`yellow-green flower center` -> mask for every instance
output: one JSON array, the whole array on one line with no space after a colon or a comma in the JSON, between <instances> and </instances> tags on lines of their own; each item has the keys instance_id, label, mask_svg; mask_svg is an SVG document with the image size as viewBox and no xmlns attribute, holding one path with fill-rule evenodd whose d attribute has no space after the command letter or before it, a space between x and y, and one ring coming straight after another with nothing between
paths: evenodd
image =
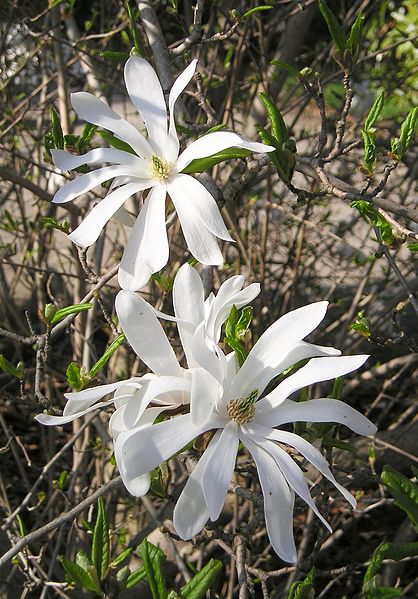
<instances>
[{"instance_id":1,"label":"yellow-green flower center","mask_svg":"<svg viewBox=\"0 0 418 599\"><path fill-rule=\"evenodd\" d=\"M258 389L254 389L248 396L243 398L239 398L229 401L227 407L227 411L230 418L240 424L247 424L253 421L255 416L255 404L258 394Z\"/></svg>"},{"instance_id":2,"label":"yellow-green flower center","mask_svg":"<svg viewBox=\"0 0 418 599\"><path fill-rule=\"evenodd\" d=\"M155 155L153 155L151 159L151 169L153 177L160 180L163 180L168 178L170 171L170 164L163 159Z\"/></svg>"}]
</instances>

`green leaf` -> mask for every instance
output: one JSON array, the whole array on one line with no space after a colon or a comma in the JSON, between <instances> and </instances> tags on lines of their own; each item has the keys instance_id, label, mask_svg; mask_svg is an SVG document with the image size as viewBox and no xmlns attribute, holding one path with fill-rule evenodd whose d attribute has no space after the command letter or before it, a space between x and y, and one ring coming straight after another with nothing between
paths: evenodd
<instances>
[{"instance_id":1,"label":"green leaf","mask_svg":"<svg viewBox=\"0 0 418 599\"><path fill-rule=\"evenodd\" d=\"M52 106L50 110L51 118L52 129L52 134L55 146L55 148L60 149L64 149L64 137L60 121L59 115Z\"/></svg>"},{"instance_id":2,"label":"green leaf","mask_svg":"<svg viewBox=\"0 0 418 599\"><path fill-rule=\"evenodd\" d=\"M89 555L88 555L86 551L82 550L81 550L77 552L76 557L76 564L81 567L81 568L87 572L89 568L93 565Z\"/></svg>"},{"instance_id":3,"label":"green leaf","mask_svg":"<svg viewBox=\"0 0 418 599\"><path fill-rule=\"evenodd\" d=\"M343 55L345 50L347 47L347 39L345 33L334 14L328 6L324 0L319 0L319 8L321 12L336 46L341 55Z\"/></svg>"},{"instance_id":4,"label":"green leaf","mask_svg":"<svg viewBox=\"0 0 418 599\"><path fill-rule=\"evenodd\" d=\"M215 165L227 160L234 159L243 159L252 153L248 150L237 148L229 148L207 157L193 160L180 172L189 174L196 173L200 173L211 168Z\"/></svg>"},{"instance_id":5,"label":"green leaf","mask_svg":"<svg viewBox=\"0 0 418 599\"><path fill-rule=\"evenodd\" d=\"M20 380L23 380L24 370L23 363L18 363L23 365L19 368L14 366L3 354L0 354L0 369L4 371L4 372L13 376Z\"/></svg>"},{"instance_id":6,"label":"green leaf","mask_svg":"<svg viewBox=\"0 0 418 599\"><path fill-rule=\"evenodd\" d=\"M181 599L202 599L211 586L222 567L222 562L215 559L211 559L181 590Z\"/></svg>"},{"instance_id":7,"label":"green leaf","mask_svg":"<svg viewBox=\"0 0 418 599\"><path fill-rule=\"evenodd\" d=\"M92 547L92 554L91 552L92 561L96 569L99 579L103 580L106 574L109 564L110 543L108 522L106 516L103 499L100 497L98 500L98 512L93 534Z\"/></svg>"},{"instance_id":8,"label":"green leaf","mask_svg":"<svg viewBox=\"0 0 418 599\"><path fill-rule=\"evenodd\" d=\"M273 60L269 63L271 64L289 72L290 74L295 76L298 77L300 73L300 71L293 66L278 60Z\"/></svg>"},{"instance_id":9,"label":"green leaf","mask_svg":"<svg viewBox=\"0 0 418 599\"><path fill-rule=\"evenodd\" d=\"M356 18L351 28L347 43L352 56L355 62L357 60L359 53L361 45L361 37L364 20L365 18L363 13L359 13Z\"/></svg>"},{"instance_id":10,"label":"green leaf","mask_svg":"<svg viewBox=\"0 0 418 599\"><path fill-rule=\"evenodd\" d=\"M315 595L315 590L313 585L315 578L316 572L314 567L309 572L307 576L303 581L299 581L292 583L289 590L288 599L314 599Z\"/></svg>"},{"instance_id":11,"label":"green leaf","mask_svg":"<svg viewBox=\"0 0 418 599\"><path fill-rule=\"evenodd\" d=\"M100 587L89 572L85 571L82 567L66 558L65 556L61 556L60 560L67 576L69 582L74 583L84 589L90 591L95 592L100 595L102 595Z\"/></svg>"},{"instance_id":12,"label":"green leaf","mask_svg":"<svg viewBox=\"0 0 418 599\"><path fill-rule=\"evenodd\" d=\"M418 555L418 543L411 543L400 546L394 545L388 542L380 545L374 552L364 577L362 589L362 593L365 599L373 599L382 598L389 599L402 595L402 589L398 588L382 587L378 585L379 580L378 573L381 567L383 559L391 559L399 561L407 557Z\"/></svg>"},{"instance_id":13,"label":"green leaf","mask_svg":"<svg viewBox=\"0 0 418 599\"><path fill-rule=\"evenodd\" d=\"M107 131L101 130L97 130L97 132L108 144L117 149L128 152L135 155L137 154L135 152L130 145L123 141L118 139L115 135Z\"/></svg>"},{"instance_id":14,"label":"green leaf","mask_svg":"<svg viewBox=\"0 0 418 599\"><path fill-rule=\"evenodd\" d=\"M236 324L235 330L236 332L236 336L238 340L244 339L252 321L253 317L253 306L247 306L242 309L240 316Z\"/></svg>"},{"instance_id":15,"label":"green leaf","mask_svg":"<svg viewBox=\"0 0 418 599\"><path fill-rule=\"evenodd\" d=\"M274 139L278 142L275 146L280 147L289 137L288 130L280 111L268 96L264 92L260 92L260 98L266 110L271 126L271 133Z\"/></svg>"},{"instance_id":16,"label":"green leaf","mask_svg":"<svg viewBox=\"0 0 418 599\"><path fill-rule=\"evenodd\" d=\"M146 571L144 566L141 567L131 573L127 579L125 588L131 588L146 578Z\"/></svg>"},{"instance_id":17,"label":"green leaf","mask_svg":"<svg viewBox=\"0 0 418 599\"><path fill-rule=\"evenodd\" d=\"M145 539L138 548L138 553L143 561L147 579L153 599L166 599L167 593L164 579L161 568L161 563L166 557L163 551L153 545Z\"/></svg>"},{"instance_id":18,"label":"green leaf","mask_svg":"<svg viewBox=\"0 0 418 599\"><path fill-rule=\"evenodd\" d=\"M141 45L141 41L140 34L138 29L137 22L139 16L139 12L133 10L128 0L127 2L126 0L125 5L128 15L130 23L130 30L132 38L134 43L135 53L140 56L144 56L144 54Z\"/></svg>"},{"instance_id":19,"label":"green leaf","mask_svg":"<svg viewBox=\"0 0 418 599\"><path fill-rule=\"evenodd\" d=\"M379 95L376 98L373 104L370 109L364 125L364 131L369 132L373 127L376 121L380 114L384 104L384 91L381 91Z\"/></svg>"},{"instance_id":20,"label":"green leaf","mask_svg":"<svg viewBox=\"0 0 418 599\"><path fill-rule=\"evenodd\" d=\"M361 130L361 134L363 139L364 149L364 165L371 174L374 170L376 162L376 149L374 135L375 134L370 131Z\"/></svg>"},{"instance_id":21,"label":"green leaf","mask_svg":"<svg viewBox=\"0 0 418 599\"><path fill-rule=\"evenodd\" d=\"M85 375L81 366L75 362L71 362L68 366L66 370L66 377L68 385L76 391L81 391L87 382Z\"/></svg>"},{"instance_id":22,"label":"green leaf","mask_svg":"<svg viewBox=\"0 0 418 599\"><path fill-rule=\"evenodd\" d=\"M365 337L370 337L371 335L370 327L368 321L364 316L364 311L360 311L357 315L356 319L351 325L351 329L356 331Z\"/></svg>"},{"instance_id":23,"label":"green leaf","mask_svg":"<svg viewBox=\"0 0 418 599\"><path fill-rule=\"evenodd\" d=\"M90 123L86 123L83 128L82 132L78 139L77 148L80 153L84 152L85 148L90 142L93 135L97 129L97 125L94 125Z\"/></svg>"},{"instance_id":24,"label":"green leaf","mask_svg":"<svg viewBox=\"0 0 418 599\"><path fill-rule=\"evenodd\" d=\"M381 475L381 479L394 499L397 506L404 511L414 526L418 528L418 483L414 483L408 478L390 466L385 464Z\"/></svg>"},{"instance_id":25,"label":"green leaf","mask_svg":"<svg viewBox=\"0 0 418 599\"><path fill-rule=\"evenodd\" d=\"M225 337L225 341L231 348L235 352L239 367L241 367L245 361L248 355L248 353L241 343L237 340L229 337Z\"/></svg>"},{"instance_id":26,"label":"green leaf","mask_svg":"<svg viewBox=\"0 0 418 599\"><path fill-rule=\"evenodd\" d=\"M52 217L42 217L41 219L41 223L44 228L49 229L47 228L52 228L57 229L64 232L64 233L68 233L69 229L69 225L68 221L65 220L60 223L54 218Z\"/></svg>"},{"instance_id":27,"label":"green leaf","mask_svg":"<svg viewBox=\"0 0 418 599\"><path fill-rule=\"evenodd\" d=\"M271 5L260 5L262 6L255 7L251 9L244 13L241 17L241 19L244 19L259 11L266 11L271 9L274 7Z\"/></svg>"},{"instance_id":28,"label":"green leaf","mask_svg":"<svg viewBox=\"0 0 418 599\"><path fill-rule=\"evenodd\" d=\"M119 570L116 574L116 579L121 589L125 589L129 578L131 573L130 574L130 570L128 566L125 566Z\"/></svg>"},{"instance_id":29,"label":"green leaf","mask_svg":"<svg viewBox=\"0 0 418 599\"><path fill-rule=\"evenodd\" d=\"M27 530L23 520L20 514L16 514L16 518L18 525L19 533L20 537L23 537L27 535Z\"/></svg>"},{"instance_id":30,"label":"green leaf","mask_svg":"<svg viewBox=\"0 0 418 599\"><path fill-rule=\"evenodd\" d=\"M87 311L91 308L93 304L89 303L85 303L81 304L76 304L57 310L51 320L51 325L54 325L58 323L62 320L67 316L71 314L77 314L83 311Z\"/></svg>"},{"instance_id":31,"label":"green leaf","mask_svg":"<svg viewBox=\"0 0 418 599\"><path fill-rule=\"evenodd\" d=\"M103 51L99 52L99 56L100 56L107 60L116 64L123 63L125 63L130 56L131 55L127 52L111 51Z\"/></svg>"},{"instance_id":32,"label":"green leaf","mask_svg":"<svg viewBox=\"0 0 418 599\"><path fill-rule=\"evenodd\" d=\"M126 336L122 333L117 336L112 342L101 357L99 359L93 366L87 374L87 378L94 378L102 368L103 368L110 358L117 350L124 341Z\"/></svg>"},{"instance_id":33,"label":"green leaf","mask_svg":"<svg viewBox=\"0 0 418 599\"><path fill-rule=\"evenodd\" d=\"M413 243L407 244L408 249L412 252L418 252L418 243L417 242Z\"/></svg>"},{"instance_id":34,"label":"green leaf","mask_svg":"<svg viewBox=\"0 0 418 599\"><path fill-rule=\"evenodd\" d=\"M409 113L405 120L401 126L399 140L399 158L401 159L408 149L415 131L418 113L418 107L414 107Z\"/></svg>"},{"instance_id":35,"label":"green leaf","mask_svg":"<svg viewBox=\"0 0 418 599\"><path fill-rule=\"evenodd\" d=\"M128 547L128 548L123 551L111 562L110 567L114 568L119 565L132 553L133 549Z\"/></svg>"}]
</instances>

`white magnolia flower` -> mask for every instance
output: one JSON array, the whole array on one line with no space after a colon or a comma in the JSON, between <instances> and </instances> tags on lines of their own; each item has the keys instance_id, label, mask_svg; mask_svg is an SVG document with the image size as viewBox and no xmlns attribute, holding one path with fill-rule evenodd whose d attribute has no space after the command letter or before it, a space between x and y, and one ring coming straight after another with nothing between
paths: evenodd
<instances>
[{"instance_id":1,"label":"white magnolia flower","mask_svg":"<svg viewBox=\"0 0 418 599\"><path fill-rule=\"evenodd\" d=\"M125 477L136 477L148 472L172 456L203 432L216 429L216 433L185 486L174 511L174 525L180 537L186 540L197 534L209 518L214 521L219 517L233 472L240 440L247 447L256 464L264 497L264 506L267 531L273 547L280 557L289 562L297 560L292 528L292 517L295 493L302 497L328 527L311 498L306 480L298 466L283 447L292 447L307 459L355 506L355 500L335 479L321 453L301 437L292 433L275 429L281 425L298 421L319 422L336 422L346 425L358 434L372 435L377 429L368 419L341 401L330 399L316 399L300 403L287 399L291 394L309 385L342 376L360 367L368 356L339 357L338 350L313 345L302 341L324 318L328 302L319 302L295 310L280 318L262 335L249 354L242 367L238 370L233 354L226 357L218 351L218 360L222 362L221 377L212 376L212 385L208 385L207 377L193 382L197 394L211 406L211 415L205 423L196 425L189 413L157 424L122 432L116 442L120 462L118 466ZM313 357L310 361L298 371L284 380L271 392L260 399L268 383L278 374L299 361Z\"/></svg>"},{"instance_id":2,"label":"white magnolia flower","mask_svg":"<svg viewBox=\"0 0 418 599\"><path fill-rule=\"evenodd\" d=\"M109 194L95 206L80 225L69 236L72 241L85 248L96 241L103 227L114 214L125 224L131 224L128 214L120 209L127 199L138 192L150 190L135 222L123 255L119 271L119 283L123 289L138 290L148 282L150 276L164 267L168 260L169 252L165 220L165 201L168 194L174 204L188 248L196 259L204 264L220 265L224 261L216 239L232 240L225 226L214 198L196 179L182 172L193 160L209 156L231 147L237 147L260 153L275 150L270 146L250 141L232 132L212 132L194 141L179 156L179 145L174 118L174 108L176 101L193 76L197 61L193 60L175 81L169 95L168 106L169 118L162 88L154 70L145 59L132 55L125 64L125 81L128 93L144 121L148 134L148 140L128 122L119 116L103 102L89 93L83 92L71 94L72 107L82 119L111 131L119 139L127 143L136 154L112 148L98 148L78 157L60 149L52 151L54 163L63 170L71 170L86 164L106 163L111 164L80 176L65 185L54 195L53 203L65 203L87 192L104 182L113 179Z\"/></svg>"}]
</instances>

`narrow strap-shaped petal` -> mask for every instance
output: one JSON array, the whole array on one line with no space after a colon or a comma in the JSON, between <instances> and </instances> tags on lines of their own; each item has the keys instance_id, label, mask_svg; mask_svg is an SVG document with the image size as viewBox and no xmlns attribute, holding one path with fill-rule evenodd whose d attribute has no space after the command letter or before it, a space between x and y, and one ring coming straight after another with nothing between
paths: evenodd
<instances>
[{"instance_id":1,"label":"narrow strap-shaped petal","mask_svg":"<svg viewBox=\"0 0 418 599\"><path fill-rule=\"evenodd\" d=\"M218 430L189 477L183 490L175 506L173 516L173 524L179 536L184 540L189 540L201 531L203 527L209 518L209 514L204 495L202 482L204 477L207 465L211 463L213 455L218 443L222 431Z\"/></svg>"},{"instance_id":2,"label":"narrow strap-shaped petal","mask_svg":"<svg viewBox=\"0 0 418 599\"><path fill-rule=\"evenodd\" d=\"M130 291L121 290L118 294L115 301L116 310L122 329L126 336L128 341L141 360L157 375L163 375L182 376L182 372L174 352L152 308L144 299Z\"/></svg>"},{"instance_id":3,"label":"narrow strap-shaped petal","mask_svg":"<svg viewBox=\"0 0 418 599\"><path fill-rule=\"evenodd\" d=\"M71 103L74 109L80 117L90 123L111 131L118 137L130 145L140 157L146 158L150 158L153 153L151 146L142 134L131 124L116 113L106 104L91 94L86 92L78 92L71 94Z\"/></svg>"},{"instance_id":4,"label":"narrow strap-shaped petal","mask_svg":"<svg viewBox=\"0 0 418 599\"><path fill-rule=\"evenodd\" d=\"M328 302L321 301L299 308L284 315L275 322L266 330L253 347L231 386L231 397L244 396L256 388L261 393L267 383L276 375L286 368L307 356L303 355L304 346L299 346L301 350L301 356L284 366L288 361L287 356L300 341L317 327L324 318L328 304Z\"/></svg>"},{"instance_id":5,"label":"narrow strap-shaped petal","mask_svg":"<svg viewBox=\"0 0 418 599\"><path fill-rule=\"evenodd\" d=\"M135 497L141 497L147 493L150 487L151 483L151 477L149 473L140 476L132 479L128 479L121 474L121 477L124 485L130 494Z\"/></svg>"},{"instance_id":6,"label":"narrow strap-shaped petal","mask_svg":"<svg viewBox=\"0 0 418 599\"><path fill-rule=\"evenodd\" d=\"M90 246L96 241L105 225L126 200L137 192L148 188L153 185L153 181L149 180L136 183L130 183L118 188L109 194L97 204L93 208L78 227L68 236L71 241L84 248Z\"/></svg>"},{"instance_id":7,"label":"narrow strap-shaped petal","mask_svg":"<svg viewBox=\"0 0 418 599\"><path fill-rule=\"evenodd\" d=\"M202 220L204 226L215 236L226 241L233 241L225 225L216 202L213 197L209 192L199 181L188 175L178 173L168 185L168 192L171 196L174 192L173 202L177 208L180 196L183 203L187 197L188 210L194 212L196 216Z\"/></svg>"},{"instance_id":8,"label":"narrow strap-shaped petal","mask_svg":"<svg viewBox=\"0 0 418 599\"><path fill-rule=\"evenodd\" d=\"M103 402L96 403L85 409L77 412L66 415L61 416L57 416L41 413L35 416L35 420L36 420L41 424L49 426L54 425L63 425L72 422L76 419L89 413L93 411L107 406L113 403L113 399Z\"/></svg>"},{"instance_id":9,"label":"narrow strap-shaped petal","mask_svg":"<svg viewBox=\"0 0 418 599\"><path fill-rule=\"evenodd\" d=\"M350 406L341 401L332 399L324 399L316 399L298 403L291 400L286 400L276 408L263 415L257 415L257 422L264 425L274 427L291 422L320 422L339 423L346 426L356 433L362 435L371 435L375 434L377 427L367 418Z\"/></svg>"},{"instance_id":10,"label":"narrow strap-shaped petal","mask_svg":"<svg viewBox=\"0 0 418 599\"><path fill-rule=\"evenodd\" d=\"M150 471L179 451L200 434L214 427L211 418L204 427L197 427L192 423L190 413L160 423L120 433L116 441L116 445L120 458L119 468L126 478L131 479Z\"/></svg>"},{"instance_id":11,"label":"narrow strap-shaped petal","mask_svg":"<svg viewBox=\"0 0 418 599\"><path fill-rule=\"evenodd\" d=\"M304 366L292 375L287 378L275 389L263 399L258 407L257 413L267 414L269 409L274 409L293 393L303 388L319 382L335 379L351 372L362 366L369 356L367 355L355 355L353 356L338 356L313 358Z\"/></svg>"},{"instance_id":12,"label":"narrow strap-shaped petal","mask_svg":"<svg viewBox=\"0 0 418 599\"><path fill-rule=\"evenodd\" d=\"M133 395L128 402L117 409L112 415L109 421L109 429L114 440L116 440L120 433L134 428L136 429L142 426L147 426L152 424L156 419L165 409L164 407L149 407L145 410L140 419L134 427L129 419L129 412L130 408L129 403L135 401ZM116 460L120 459L119 458L115 451Z\"/></svg>"},{"instance_id":13,"label":"narrow strap-shaped petal","mask_svg":"<svg viewBox=\"0 0 418 599\"><path fill-rule=\"evenodd\" d=\"M251 428L261 433L265 438L284 443L292 447L298 451L302 455L326 478L330 481L351 505L354 509L356 506L356 501L352 494L337 481L331 471L324 457L320 451L300 436L290 432L286 431L270 429L269 427L262 427L256 423L252 423Z\"/></svg>"},{"instance_id":14,"label":"narrow strap-shaped petal","mask_svg":"<svg viewBox=\"0 0 418 599\"><path fill-rule=\"evenodd\" d=\"M197 326L205 318L204 309L204 292L202 280L195 268L186 262L178 271L174 280L173 289L173 305L175 314L177 318L193 323Z\"/></svg>"},{"instance_id":15,"label":"narrow strap-shaped petal","mask_svg":"<svg viewBox=\"0 0 418 599\"><path fill-rule=\"evenodd\" d=\"M166 191L164 186L158 185L153 188L147 197L139 215L133 227L123 254L118 273L118 278L121 288L133 291L139 290L147 284L151 275L160 270L168 263L169 250L165 220L165 205Z\"/></svg>"},{"instance_id":16,"label":"narrow strap-shaped petal","mask_svg":"<svg viewBox=\"0 0 418 599\"><path fill-rule=\"evenodd\" d=\"M193 160L210 156L231 147L241 147L256 152L265 152L274 151L274 147L265 145L257 142L251 142L232 132L221 131L210 133L199 138L190 144L180 155L176 163L177 170L180 172Z\"/></svg>"},{"instance_id":17,"label":"narrow strap-shaped petal","mask_svg":"<svg viewBox=\"0 0 418 599\"><path fill-rule=\"evenodd\" d=\"M190 370L192 377L190 404L190 411L193 423L197 426L204 425L210 417L219 398L222 388L218 382L208 371L203 368L194 368Z\"/></svg>"},{"instance_id":18,"label":"narrow strap-shaped petal","mask_svg":"<svg viewBox=\"0 0 418 599\"><path fill-rule=\"evenodd\" d=\"M203 264L212 265L223 265L223 256L217 243L215 235L209 231L196 208L194 203L188 196L183 194L183 189L172 182L168 184L168 191L175 207L188 248L194 257Z\"/></svg>"},{"instance_id":19,"label":"narrow strap-shaped petal","mask_svg":"<svg viewBox=\"0 0 418 599\"><path fill-rule=\"evenodd\" d=\"M238 430L238 423L231 421L227 425L223 430L216 446L213 451L212 458L207 464L203 478L203 490L210 517L212 521L217 520L221 512L232 476L234 470L239 443Z\"/></svg>"},{"instance_id":20,"label":"narrow strap-shaped petal","mask_svg":"<svg viewBox=\"0 0 418 599\"><path fill-rule=\"evenodd\" d=\"M274 459L269 454L246 435L242 435L242 441L250 452L256 464L264 499L264 509L267 532L274 551L285 561L292 563L297 562L297 555L293 535L293 517L294 495Z\"/></svg>"},{"instance_id":21,"label":"narrow strap-shaped petal","mask_svg":"<svg viewBox=\"0 0 418 599\"><path fill-rule=\"evenodd\" d=\"M169 109L169 132L164 153L164 157L170 162L175 162L178 156L179 150L179 143L175 123L175 104L178 98L192 78L196 68L197 60L193 59L190 64L176 79L170 91L168 107Z\"/></svg>"},{"instance_id":22,"label":"narrow strap-shaped petal","mask_svg":"<svg viewBox=\"0 0 418 599\"><path fill-rule=\"evenodd\" d=\"M51 152L54 164L62 170L70 171L83 165L88 164L107 163L132 166L143 172L138 172L138 176L149 176L149 163L135 155L124 151L113 148L96 148L84 154L76 155L64 150L52 149Z\"/></svg>"},{"instance_id":23,"label":"narrow strap-shaped petal","mask_svg":"<svg viewBox=\"0 0 418 599\"><path fill-rule=\"evenodd\" d=\"M160 82L155 71L149 63L144 59L138 56L131 56L127 61L125 65L124 74L127 91L132 101L138 110L144 121L149 135L149 141L155 152L162 157L167 138L167 110L163 92Z\"/></svg>"},{"instance_id":24,"label":"narrow strap-shaped petal","mask_svg":"<svg viewBox=\"0 0 418 599\"><path fill-rule=\"evenodd\" d=\"M102 183L117 176L127 176L132 178L132 182L139 181L140 183L141 179L137 175L135 168L131 166L120 165L116 166L107 166L82 175L67 183L57 191L52 201L54 203L66 203L87 192Z\"/></svg>"}]
</instances>

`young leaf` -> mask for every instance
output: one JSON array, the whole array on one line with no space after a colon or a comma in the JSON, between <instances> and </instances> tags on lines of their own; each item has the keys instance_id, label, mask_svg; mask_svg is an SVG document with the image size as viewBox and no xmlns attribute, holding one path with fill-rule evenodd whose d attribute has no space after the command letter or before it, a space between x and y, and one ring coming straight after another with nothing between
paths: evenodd
<instances>
[{"instance_id":1,"label":"young leaf","mask_svg":"<svg viewBox=\"0 0 418 599\"><path fill-rule=\"evenodd\" d=\"M115 135L107 131L101 130L97 130L97 132L108 144L117 149L128 152L135 155L135 152L130 145L123 141L118 139Z\"/></svg>"},{"instance_id":2,"label":"young leaf","mask_svg":"<svg viewBox=\"0 0 418 599\"><path fill-rule=\"evenodd\" d=\"M143 561L146 572L147 581L148 581L153 599L166 599L167 592L166 590L165 583L161 568L161 563L166 557L163 551L153 545L145 539L138 548L138 553Z\"/></svg>"},{"instance_id":3,"label":"young leaf","mask_svg":"<svg viewBox=\"0 0 418 599\"><path fill-rule=\"evenodd\" d=\"M255 7L244 13L241 17L241 19L244 19L250 16L256 12L261 11L266 11L271 9L274 7L271 5L260 5L262 6Z\"/></svg>"},{"instance_id":4,"label":"young leaf","mask_svg":"<svg viewBox=\"0 0 418 599\"><path fill-rule=\"evenodd\" d=\"M408 149L415 131L416 124L418 113L418 107L414 107L409 113L401 126L399 140L400 151L399 154L399 158L402 158Z\"/></svg>"},{"instance_id":5,"label":"young leaf","mask_svg":"<svg viewBox=\"0 0 418 599\"><path fill-rule=\"evenodd\" d=\"M181 599L202 599L211 586L218 573L222 567L222 562L215 559L211 559L181 590Z\"/></svg>"},{"instance_id":6,"label":"young leaf","mask_svg":"<svg viewBox=\"0 0 418 599\"><path fill-rule=\"evenodd\" d=\"M67 576L69 582L74 583L84 589L102 595L101 589L97 584L89 572L85 571L82 567L66 558L65 556L61 556L60 560Z\"/></svg>"},{"instance_id":7,"label":"young leaf","mask_svg":"<svg viewBox=\"0 0 418 599\"><path fill-rule=\"evenodd\" d=\"M99 371L103 368L110 358L116 351L125 340L125 335L122 333L117 336L112 342L101 357L99 359L93 366L87 374L87 377L91 379L95 377Z\"/></svg>"},{"instance_id":8,"label":"young leaf","mask_svg":"<svg viewBox=\"0 0 418 599\"><path fill-rule=\"evenodd\" d=\"M146 571L144 566L141 567L131 573L127 579L125 586L125 588L131 588L146 578Z\"/></svg>"},{"instance_id":9,"label":"young leaf","mask_svg":"<svg viewBox=\"0 0 418 599\"><path fill-rule=\"evenodd\" d=\"M356 18L354 23L351 28L347 43L352 56L355 62L357 60L360 48L361 37L362 29L365 17L363 13L359 13Z\"/></svg>"},{"instance_id":10,"label":"young leaf","mask_svg":"<svg viewBox=\"0 0 418 599\"><path fill-rule=\"evenodd\" d=\"M375 144L374 135L371 131L361 130L361 134L363 139L364 147L364 162L365 166L371 174L374 170L376 162L376 148Z\"/></svg>"},{"instance_id":11,"label":"young leaf","mask_svg":"<svg viewBox=\"0 0 418 599\"><path fill-rule=\"evenodd\" d=\"M326 22L327 26L337 48L341 55L343 55L344 51L347 47L347 39L345 33L334 14L331 10L327 5L324 0L319 0L319 8Z\"/></svg>"},{"instance_id":12,"label":"young leaf","mask_svg":"<svg viewBox=\"0 0 418 599\"><path fill-rule=\"evenodd\" d=\"M109 564L110 541L108 524L105 511L103 498L98 498L98 512L93 534L91 558L97 572L99 579L103 580L106 574Z\"/></svg>"},{"instance_id":13,"label":"young leaf","mask_svg":"<svg viewBox=\"0 0 418 599\"><path fill-rule=\"evenodd\" d=\"M52 326L56 324L62 320L67 316L71 314L76 314L88 310L92 307L92 303L84 303L82 304L77 304L73 305L57 310L56 311L50 322Z\"/></svg>"},{"instance_id":14,"label":"young leaf","mask_svg":"<svg viewBox=\"0 0 418 599\"><path fill-rule=\"evenodd\" d=\"M276 144L279 148L289 137L288 130L283 118L279 110L276 106L271 100L264 92L260 92L260 98L266 110L269 119L271 124L271 133L274 139L279 143Z\"/></svg>"},{"instance_id":15,"label":"young leaf","mask_svg":"<svg viewBox=\"0 0 418 599\"><path fill-rule=\"evenodd\" d=\"M77 148L80 153L84 152L85 148L90 142L93 135L97 129L97 125L89 124L91 123L86 123L83 128L82 132L78 139Z\"/></svg>"},{"instance_id":16,"label":"young leaf","mask_svg":"<svg viewBox=\"0 0 418 599\"><path fill-rule=\"evenodd\" d=\"M415 527L418 527L418 483L414 483L408 478L390 466L385 464L381 475L381 479L394 499L396 505L404 511Z\"/></svg>"},{"instance_id":17,"label":"young leaf","mask_svg":"<svg viewBox=\"0 0 418 599\"><path fill-rule=\"evenodd\" d=\"M60 149L64 149L64 137L60 121L59 115L53 107L51 107L51 114L52 134L55 146L55 148Z\"/></svg>"},{"instance_id":18,"label":"young leaf","mask_svg":"<svg viewBox=\"0 0 418 599\"><path fill-rule=\"evenodd\" d=\"M379 95L376 98L373 104L370 109L364 125L364 131L369 132L373 127L376 121L380 114L384 104L384 91L381 91Z\"/></svg>"},{"instance_id":19,"label":"young leaf","mask_svg":"<svg viewBox=\"0 0 418 599\"><path fill-rule=\"evenodd\" d=\"M243 159L252 153L248 150L237 148L229 148L227 149L207 157L193 160L180 172L189 174L196 173L200 173L211 168L215 165L227 160L234 159Z\"/></svg>"},{"instance_id":20,"label":"young leaf","mask_svg":"<svg viewBox=\"0 0 418 599\"><path fill-rule=\"evenodd\" d=\"M117 566L123 562L132 552L134 548L128 548L123 551L111 562L110 566L113 568Z\"/></svg>"},{"instance_id":21,"label":"young leaf","mask_svg":"<svg viewBox=\"0 0 418 599\"><path fill-rule=\"evenodd\" d=\"M145 56L141 47L141 41L139 32L137 24L137 14L133 10L130 5L129 0L127 0L125 4L129 19L130 23L130 30L132 38L134 43L135 53L140 56Z\"/></svg>"},{"instance_id":22,"label":"young leaf","mask_svg":"<svg viewBox=\"0 0 418 599\"><path fill-rule=\"evenodd\" d=\"M371 335L371 333L369 324L366 318L364 318L364 311L360 311L357 315L356 319L351 325L351 329L356 331L368 339Z\"/></svg>"},{"instance_id":23,"label":"young leaf","mask_svg":"<svg viewBox=\"0 0 418 599\"><path fill-rule=\"evenodd\" d=\"M18 524L19 532L20 537L24 537L27 533L27 530L23 520L19 513L18 515L17 513L16 518Z\"/></svg>"},{"instance_id":24,"label":"young leaf","mask_svg":"<svg viewBox=\"0 0 418 599\"><path fill-rule=\"evenodd\" d=\"M378 585L378 579L377 575L384 559L391 559L399 561L407 557L418 555L418 543L411 543L400 546L394 545L388 542L380 545L374 552L364 577L362 589L362 593L365 599L390 598L394 598L399 596L403 593L401 588L382 587Z\"/></svg>"},{"instance_id":25,"label":"young leaf","mask_svg":"<svg viewBox=\"0 0 418 599\"><path fill-rule=\"evenodd\" d=\"M309 572L307 576L303 581L299 581L292 583L289 590L288 599L314 599L315 595L315 591L313 585L315 578L316 572L314 567Z\"/></svg>"},{"instance_id":26,"label":"young leaf","mask_svg":"<svg viewBox=\"0 0 418 599\"><path fill-rule=\"evenodd\" d=\"M86 571L93 565L91 560L88 554L83 550L81 550L77 552L76 557L76 564Z\"/></svg>"},{"instance_id":27,"label":"young leaf","mask_svg":"<svg viewBox=\"0 0 418 599\"><path fill-rule=\"evenodd\" d=\"M23 367L21 368L16 367L2 354L0 354L0 369L4 371L4 372L13 376L20 380L24 379L23 378Z\"/></svg>"},{"instance_id":28,"label":"young leaf","mask_svg":"<svg viewBox=\"0 0 418 599\"><path fill-rule=\"evenodd\" d=\"M85 379L85 374L83 374L81 366L75 362L71 362L68 366L66 370L66 377L68 385L76 391L81 391L85 385L89 381Z\"/></svg>"}]
</instances>

